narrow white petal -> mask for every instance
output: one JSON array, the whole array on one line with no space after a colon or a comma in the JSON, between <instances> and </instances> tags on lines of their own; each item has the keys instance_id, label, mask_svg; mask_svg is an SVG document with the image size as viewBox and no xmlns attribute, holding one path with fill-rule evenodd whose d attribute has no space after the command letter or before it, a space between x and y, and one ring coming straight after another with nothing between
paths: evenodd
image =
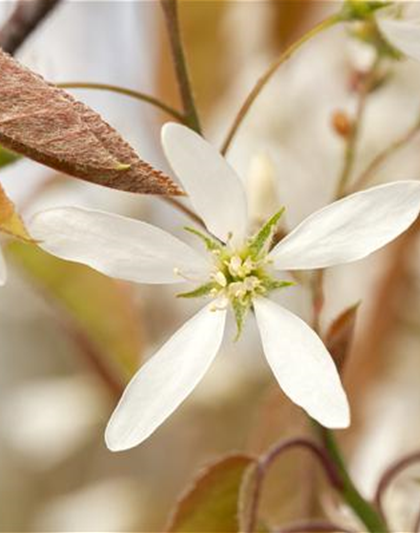
<instances>
[{"instance_id":1,"label":"narrow white petal","mask_svg":"<svg viewBox=\"0 0 420 533\"><path fill-rule=\"evenodd\" d=\"M304 321L285 309L267 299L260 298L255 300L254 305L255 312L265 354L269 364L281 388L292 401L307 411L309 415L326 427L337 428L343 428L349 425L350 419L348 403L335 364L320 338L316 334Z\"/></svg>"},{"instance_id":2,"label":"narrow white petal","mask_svg":"<svg viewBox=\"0 0 420 533\"><path fill-rule=\"evenodd\" d=\"M378 16L377 19L380 30L386 38L394 47L415 60L420 61L420 19L414 20L395 19Z\"/></svg>"},{"instance_id":3,"label":"narrow white petal","mask_svg":"<svg viewBox=\"0 0 420 533\"><path fill-rule=\"evenodd\" d=\"M29 231L35 239L40 241L40 246L50 253L64 259L82 263L110 276L135 282L150 283L175 283L184 279L175 273L174 269L179 269L183 275L201 280L208 276L210 265L206 258L175 237L156 227L149 224L110 213L71 207L63 207L40 212L33 218L29 226Z\"/></svg>"},{"instance_id":4,"label":"narrow white petal","mask_svg":"<svg viewBox=\"0 0 420 533\"><path fill-rule=\"evenodd\" d=\"M321 268L355 261L363 258L387 244L407 229L416 219L420 210L420 181L401 181L383 185L359 192L333 203L314 213L306 219L274 248L270 254L275 268L291 270Z\"/></svg>"},{"instance_id":5,"label":"narrow white petal","mask_svg":"<svg viewBox=\"0 0 420 533\"><path fill-rule=\"evenodd\" d=\"M222 341L226 316L226 311L211 311L209 304L186 323L163 346L138 372L127 387L109 422L105 437L108 448L113 451L121 451L136 446L146 439L167 419L195 388L205 374L216 355Z\"/></svg>"},{"instance_id":6,"label":"narrow white petal","mask_svg":"<svg viewBox=\"0 0 420 533\"><path fill-rule=\"evenodd\" d=\"M0 249L0 286L2 286L6 283L7 277L7 269L5 260L1 248Z\"/></svg>"},{"instance_id":7,"label":"narrow white petal","mask_svg":"<svg viewBox=\"0 0 420 533\"><path fill-rule=\"evenodd\" d=\"M192 204L194 208L204 221L209 232L225 242L229 234L233 234L234 242L240 243L246 234L247 216L247 206L245 190L239 178L219 152L199 135L185 126L173 123L168 123L162 129L162 142L166 157L190 198Z\"/></svg>"}]
</instances>

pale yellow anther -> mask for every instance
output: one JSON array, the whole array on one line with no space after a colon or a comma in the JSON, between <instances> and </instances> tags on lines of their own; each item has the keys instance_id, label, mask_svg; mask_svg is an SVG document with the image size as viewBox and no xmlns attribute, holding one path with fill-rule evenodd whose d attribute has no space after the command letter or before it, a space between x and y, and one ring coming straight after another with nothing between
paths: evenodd
<instances>
[{"instance_id":1,"label":"pale yellow anther","mask_svg":"<svg viewBox=\"0 0 420 533\"><path fill-rule=\"evenodd\" d=\"M224 310L228 307L229 303L229 299L228 298L223 296L224 297L219 298L213 302L214 303L210 306L210 310L213 311Z\"/></svg>"},{"instance_id":2,"label":"pale yellow anther","mask_svg":"<svg viewBox=\"0 0 420 533\"><path fill-rule=\"evenodd\" d=\"M227 283L227 280L225 275L220 271L218 271L214 276L215 281L222 287L226 287Z\"/></svg>"}]
</instances>

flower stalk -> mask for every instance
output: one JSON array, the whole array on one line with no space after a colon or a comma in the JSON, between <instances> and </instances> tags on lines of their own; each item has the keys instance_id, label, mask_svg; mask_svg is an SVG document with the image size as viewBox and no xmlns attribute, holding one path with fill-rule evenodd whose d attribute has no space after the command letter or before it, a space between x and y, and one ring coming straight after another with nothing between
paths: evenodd
<instances>
[{"instance_id":1,"label":"flower stalk","mask_svg":"<svg viewBox=\"0 0 420 533\"><path fill-rule=\"evenodd\" d=\"M191 84L180 30L178 8L177 0L161 0L161 3L165 17L170 43L174 64L178 84L184 112L184 122L192 129L199 133L201 132L201 127L196 107Z\"/></svg>"},{"instance_id":2,"label":"flower stalk","mask_svg":"<svg viewBox=\"0 0 420 533\"><path fill-rule=\"evenodd\" d=\"M111 92L127 96L149 104L160 109L169 115L181 122L185 122L185 118L182 113L153 96L142 92L131 89L110 84L91 82L64 82L56 84L58 88L69 89L76 89L99 90Z\"/></svg>"},{"instance_id":3,"label":"flower stalk","mask_svg":"<svg viewBox=\"0 0 420 533\"><path fill-rule=\"evenodd\" d=\"M237 114L222 146L221 153L226 154L236 134L252 106L259 95L266 85L281 66L289 60L294 54L298 50L308 41L320 33L336 24L342 20L340 14L335 14L323 20L312 28L296 41L292 44L277 58L271 64L268 68L258 80L245 100Z\"/></svg>"},{"instance_id":4,"label":"flower stalk","mask_svg":"<svg viewBox=\"0 0 420 533\"><path fill-rule=\"evenodd\" d=\"M330 459L335 465L339 473L342 484L342 496L346 502L364 524L369 532L376 533L388 533L388 527L378 511L362 496L354 484L348 472L345 462L335 438L331 431L321 427L317 424L320 433L326 450Z\"/></svg>"}]
</instances>

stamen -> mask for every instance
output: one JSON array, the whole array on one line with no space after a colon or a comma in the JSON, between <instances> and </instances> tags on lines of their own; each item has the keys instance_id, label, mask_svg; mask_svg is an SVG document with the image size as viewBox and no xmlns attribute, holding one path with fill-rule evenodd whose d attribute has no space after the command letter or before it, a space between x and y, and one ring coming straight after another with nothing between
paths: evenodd
<instances>
[{"instance_id":1,"label":"stamen","mask_svg":"<svg viewBox=\"0 0 420 533\"><path fill-rule=\"evenodd\" d=\"M175 267L173 270L174 274L180 277L186 281L192 282L195 283L200 283L202 280L196 277L188 276L181 271L178 267Z\"/></svg>"}]
</instances>

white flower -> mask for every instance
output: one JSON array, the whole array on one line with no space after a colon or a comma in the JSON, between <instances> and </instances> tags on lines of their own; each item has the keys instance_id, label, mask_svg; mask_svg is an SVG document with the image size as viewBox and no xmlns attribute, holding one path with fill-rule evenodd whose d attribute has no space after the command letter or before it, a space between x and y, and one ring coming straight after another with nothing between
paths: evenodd
<instances>
[{"instance_id":1,"label":"white flower","mask_svg":"<svg viewBox=\"0 0 420 533\"><path fill-rule=\"evenodd\" d=\"M361 259L394 239L410 225L418 215L420 203L420 183L413 181L391 183L349 196L314 213L269 251L272 233L282 211L273 216L255 236L247 236L247 199L240 179L217 151L198 135L184 126L168 123L163 129L163 145L168 159L211 235L204 235L194 229L190 230L204 240L208 252L200 253L169 234L146 223L103 212L70 207L49 210L36 215L30 227L31 234L46 250L62 258L84 263L110 276L143 283L193 283L193 290L182 296L205 296L211 301L179 329L137 373L128 386L107 427L106 440L108 447L114 451L128 449L144 441L185 399L200 381L213 361L222 342L228 306L232 306L239 330L249 309L254 310L266 358L283 391L320 423L330 428L343 428L349 426L349 407L334 363L322 341L305 322L267 297L274 290L289 285L276 277L279 271L322 268Z\"/></svg>"},{"instance_id":2,"label":"white flower","mask_svg":"<svg viewBox=\"0 0 420 533\"><path fill-rule=\"evenodd\" d=\"M391 45L408 56L419 61L420 61L420 10L417 2L396 2L388 8L379 10L376 16L377 23L381 31Z\"/></svg>"}]
</instances>

